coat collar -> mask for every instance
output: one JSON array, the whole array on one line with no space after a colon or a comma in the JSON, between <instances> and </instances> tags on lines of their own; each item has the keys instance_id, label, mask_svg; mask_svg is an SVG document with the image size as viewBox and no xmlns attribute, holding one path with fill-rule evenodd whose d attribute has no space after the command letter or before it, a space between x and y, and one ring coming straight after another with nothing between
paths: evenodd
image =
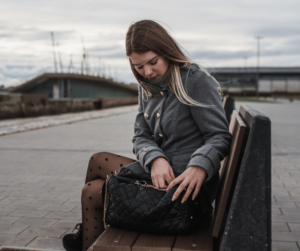
<instances>
[{"instance_id":1,"label":"coat collar","mask_svg":"<svg viewBox=\"0 0 300 251\"><path fill-rule=\"evenodd\" d=\"M165 81L166 75L163 76L163 77L155 81L151 81L147 79L143 78L142 79L142 84L144 85L158 89L162 89L167 86L166 82Z\"/></svg>"},{"instance_id":2,"label":"coat collar","mask_svg":"<svg viewBox=\"0 0 300 251\"><path fill-rule=\"evenodd\" d=\"M163 77L158 80L154 81L151 81L147 79L143 78L141 79L142 85L143 85L155 88L160 90L165 89L169 86L168 85L165 80L166 76L165 74ZM190 74L190 73L192 74L199 69L199 65L193 63L189 65L181 68L180 70L181 76L183 83L186 83L187 79L187 78Z\"/></svg>"}]
</instances>

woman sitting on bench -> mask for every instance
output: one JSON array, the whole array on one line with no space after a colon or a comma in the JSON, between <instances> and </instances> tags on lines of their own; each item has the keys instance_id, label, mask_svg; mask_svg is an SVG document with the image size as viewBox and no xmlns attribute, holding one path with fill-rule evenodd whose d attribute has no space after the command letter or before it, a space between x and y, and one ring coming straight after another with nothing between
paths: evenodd
<instances>
[{"instance_id":1,"label":"woman sitting on bench","mask_svg":"<svg viewBox=\"0 0 300 251\"><path fill-rule=\"evenodd\" d=\"M232 137L228 129L228 125L222 105L218 82L207 72L189 59L176 42L162 26L152 20L142 20L131 25L126 36L126 51L132 71L139 84L139 106L134 127L133 147L138 161L145 170L151 174L153 185L159 188L167 188L167 191L175 185L180 184L172 199L176 200L182 191L186 189L182 202L186 201L190 195L193 200L197 196L202 185L206 187L211 202L215 199L219 178L218 172L220 167L220 163L229 152ZM67 251L82 250L87 250L104 230L103 221L103 214L102 187L107 176L136 160L110 153L102 152L91 157L86 177L86 182L82 191L82 223L75 226L78 230L76 234L68 234L63 237L63 244Z\"/></svg>"}]
</instances>

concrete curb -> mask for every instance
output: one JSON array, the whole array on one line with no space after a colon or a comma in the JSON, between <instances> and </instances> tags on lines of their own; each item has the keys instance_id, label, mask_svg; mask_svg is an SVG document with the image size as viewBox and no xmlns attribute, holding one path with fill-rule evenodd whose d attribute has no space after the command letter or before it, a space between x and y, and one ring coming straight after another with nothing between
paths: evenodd
<instances>
[{"instance_id":1,"label":"concrete curb","mask_svg":"<svg viewBox=\"0 0 300 251\"><path fill-rule=\"evenodd\" d=\"M117 115L127 113L133 112L137 112L137 105L133 105L127 106L92 111L76 113L70 113L58 115L46 116L31 118L15 119L0 121L0 136L8 135L11 134L16 133L45 128L47 127L56 126L64 124L68 124L86 120L95 119Z\"/></svg>"},{"instance_id":2,"label":"concrete curb","mask_svg":"<svg viewBox=\"0 0 300 251\"><path fill-rule=\"evenodd\" d=\"M16 251L19 250L37 251L61 251L63 250L55 249L48 249L38 248L19 246L14 246L4 245L2 246L1 244L0 248L0 251L1 251L1 249L5 249L5 248L14 250L15 249Z\"/></svg>"}]
</instances>

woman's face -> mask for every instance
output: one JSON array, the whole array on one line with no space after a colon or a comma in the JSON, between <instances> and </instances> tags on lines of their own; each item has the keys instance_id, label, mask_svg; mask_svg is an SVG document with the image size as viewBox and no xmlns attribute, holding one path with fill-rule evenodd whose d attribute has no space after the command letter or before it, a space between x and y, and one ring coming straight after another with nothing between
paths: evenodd
<instances>
[{"instance_id":1,"label":"woman's face","mask_svg":"<svg viewBox=\"0 0 300 251\"><path fill-rule=\"evenodd\" d=\"M129 57L133 66L134 66L137 72L145 78L151 80L149 81L154 81L158 80L162 77L164 76L167 71L168 67L168 63L167 60L159 56L155 53L152 51L148 51L150 52L142 53L143 54L132 53Z\"/></svg>"}]
</instances>

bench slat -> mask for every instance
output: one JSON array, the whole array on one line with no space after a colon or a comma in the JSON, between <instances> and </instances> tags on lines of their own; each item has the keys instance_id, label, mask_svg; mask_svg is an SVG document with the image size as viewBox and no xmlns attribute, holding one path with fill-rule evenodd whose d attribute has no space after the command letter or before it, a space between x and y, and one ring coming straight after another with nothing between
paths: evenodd
<instances>
[{"instance_id":1,"label":"bench slat","mask_svg":"<svg viewBox=\"0 0 300 251\"><path fill-rule=\"evenodd\" d=\"M225 210L228 202L229 196L231 190L234 177L240 155L242 145L244 138L245 133L247 128L237 111L233 111L230 124L230 129L229 127L230 132L233 136L230 152L228 157L224 161L221 169L220 170L220 179L221 181L219 191L216 200L215 222L214 225L212 235L217 238L218 237L225 214Z\"/></svg>"},{"instance_id":2,"label":"bench slat","mask_svg":"<svg viewBox=\"0 0 300 251\"><path fill-rule=\"evenodd\" d=\"M175 243L172 249L172 251L212 251L213 249L213 238L211 234L213 225L213 217L211 214L208 218L201 223L201 227L193 234L188 236L177 236Z\"/></svg>"},{"instance_id":3,"label":"bench slat","mask_svg":"<svg viewBox=\"0 0 300 251\"><path fill-rule=\"evenodd\" d=\"M132 247L132 251L171 251L173 245L175 240L176 236L164 235L158 235L142 233Z\"/></svg>"},{"instance_id":4,"label":"bench slat","mask_svg":"<svg viewBox=\"0 0 300 251\"><path fill-rule=\"evenodd\" d=\"M110 251L112 250L117 251L115 250L122 251L131 251L131 248L134 243L138 237L140 233L112 227L109 227L102 235L97 241L93 248L93 251Z\"/></svg>"}]
</instances>

